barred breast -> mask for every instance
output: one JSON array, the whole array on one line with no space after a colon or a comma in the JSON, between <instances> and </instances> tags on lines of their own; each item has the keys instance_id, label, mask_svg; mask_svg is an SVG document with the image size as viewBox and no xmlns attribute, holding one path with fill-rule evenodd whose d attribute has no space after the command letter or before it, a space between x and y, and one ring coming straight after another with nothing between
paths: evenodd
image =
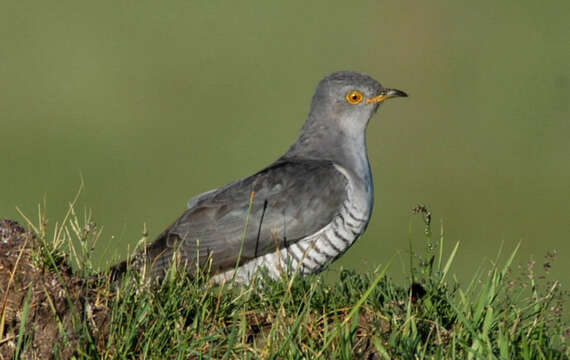
<instances>
[{"instance_id":1,"label":"barred breast","mask_svg":"<svg viewBox=\"0 0 570 360\"><path fill-rule=\"evenodd\" d=\"M235 277L235 282L248 283L261 266L266 268L270 276L276 279L281 277L284 272L293 272L298 271L303 274L317 273L323 270L331 263L347 251L350 247L366 229L372 212L373 196L373 190L371 178L364 182L358 182L342 167L336 166L338 170L348 178L346 197L334 218L329 224L310 236L270 253L252 260L238 268L235 275L233 269L216 275L213 279L216 283L230 280Z\"/></svg>"}]
</instances>

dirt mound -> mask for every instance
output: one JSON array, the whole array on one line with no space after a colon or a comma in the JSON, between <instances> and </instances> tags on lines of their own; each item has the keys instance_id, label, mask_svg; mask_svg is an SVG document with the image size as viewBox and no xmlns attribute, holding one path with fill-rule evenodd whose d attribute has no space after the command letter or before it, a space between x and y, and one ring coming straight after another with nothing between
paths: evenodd
<instances>
[{"instance_id":1,"label":"dirt mound","mask_svg":"<svg viewBox=\"0 0 570 360\"><path fill-rule=\"evenodd\" d=\"M94 285L97 279L81 279L73 274L64 257L51 257L48 266L39 266L37 259L40 240L13 220L0 220L0 359L10 359L16 357L49 359L54 357L54 351L64 358L69 358L75 355L79 339L87 332L95 338L103 338L108 328L108 312L104 301ZM89 329L84 329L84 317L88 317Z\"/></svg>"}]
</instances>

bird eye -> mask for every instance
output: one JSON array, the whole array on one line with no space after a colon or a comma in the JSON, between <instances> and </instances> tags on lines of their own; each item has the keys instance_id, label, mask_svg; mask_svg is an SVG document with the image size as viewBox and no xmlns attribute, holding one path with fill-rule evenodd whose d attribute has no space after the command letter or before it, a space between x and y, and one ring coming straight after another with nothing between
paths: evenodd
<instances>
[{"instance_id":1,"label":"bird eye","mask_svg":"<svg viewBox=\"0 0 570 360\"><path fill-rule=\"evenodd\" d=\"M359 103L363 100L363 96L362 93L356 90L353 90L346 95L346 98L347 102L354 105Z\"/></svg>"}]
</instances>

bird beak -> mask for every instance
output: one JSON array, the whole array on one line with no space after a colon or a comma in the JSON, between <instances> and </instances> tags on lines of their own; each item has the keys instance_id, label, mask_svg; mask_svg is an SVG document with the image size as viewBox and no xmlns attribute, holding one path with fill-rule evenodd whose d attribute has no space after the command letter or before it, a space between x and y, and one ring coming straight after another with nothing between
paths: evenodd
<instances>
[{"instance_id":1,"label":"bird beak","mask_svg":"<svg viewBox=\"0 0 570 360\"><path fill-rule=\"evenodd\" d=\"M377 96L371 98L366 101L366 104L373 103L380 103L387 99L395 97L408 97L408 95L404 92L400 90L394 89L383 89L381 93Z\"/></svg>"}]
</instances>

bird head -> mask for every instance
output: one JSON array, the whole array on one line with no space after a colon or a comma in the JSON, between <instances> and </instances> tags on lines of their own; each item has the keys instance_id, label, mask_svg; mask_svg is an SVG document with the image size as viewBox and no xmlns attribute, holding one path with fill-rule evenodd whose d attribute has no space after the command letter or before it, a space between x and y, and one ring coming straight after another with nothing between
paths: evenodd
<instances>
[{"instance_id":1,"label":"bird head","mask_svg":"<svg viewBox=\"0 0 570 360\"><path fill-rule=\"evenodd\" d=\"M346 71L340 71L323 78L318 85L312 100L310 113L307 122L310 127L317 127L336 128L340 134L352 136L363 136L367 125L371 118L385 100L396 97L407 97L406 93L400 90L384 88L379 82L367 75L356 72Z\"/></svg>"}]
</instances>

